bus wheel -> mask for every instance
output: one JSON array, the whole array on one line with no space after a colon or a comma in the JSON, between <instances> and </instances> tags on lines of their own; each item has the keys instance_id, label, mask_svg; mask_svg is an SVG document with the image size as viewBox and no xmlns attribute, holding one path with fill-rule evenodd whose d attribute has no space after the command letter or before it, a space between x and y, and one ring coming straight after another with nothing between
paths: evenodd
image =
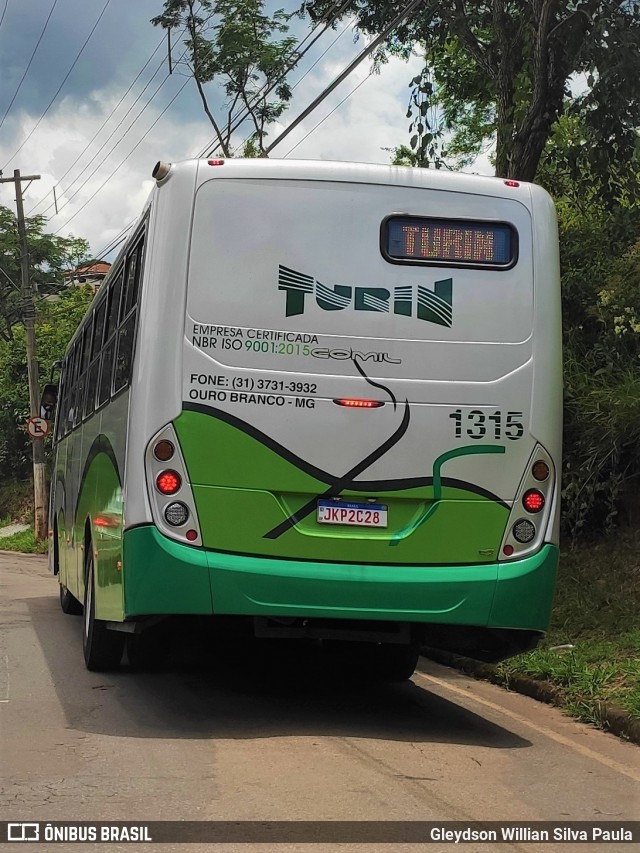
<instances>
[{"instance_id":1,"label":"bus wheel","mask_svg":"<svg viewBox=\"0 0 640 853\"><path fill-rule=\"evenodd\" d=\"M108 630L105 622L95 618L95 587L93 554L89 548L87 560L84 602L83 639L83 648L85 663L88 670L97 672L113 670L119 666L124 648L125 636L120 632Z\"/></svg>"},{"instance_id":2,"label":"bus wheel","mask_svg":"<svg viewBox=\"0 0 640 853\"><path fill-rule=\"evenodd\" d=\"M156 671L165 667L171 650L171 638L168 626L164 623L149 628L138 634L129 634L126 641L127 657L132 668L142 671Z\"/></svg>"},{"instance_id":3,"label":"bus wheel","mask_svg":"<svg viewBox=\"0 0 640 853\"><path fill-rule=\"evenodd\" d=\"M60 601L60 605L63 612L70 615L80 615L83 611L83 606L69 591L61 582L59 586Z\"/></svg>"},{"instance_id":4,"label":"bus wheel","mask_svg":"<svg viewBox=\"0 0 640 853\"><path fill-rule=\"evenodd\" d=\"M375 648L377 654L373 656L372 667L372 675L383 681L394 682L406 681L414 674L420 654L419 646L415 644L403 645L383 644Z\"/></svg>"}]
</instances>

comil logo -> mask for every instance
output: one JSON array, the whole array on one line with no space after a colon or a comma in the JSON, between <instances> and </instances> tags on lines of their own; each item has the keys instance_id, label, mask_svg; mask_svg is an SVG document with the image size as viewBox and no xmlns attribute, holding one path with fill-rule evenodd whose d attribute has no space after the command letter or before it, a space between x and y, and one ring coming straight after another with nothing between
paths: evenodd
<instances>
[{"instance_id":1,"label":"comil logo","mask_svg":"<svg viewBox=\"0 0 640 853\"><path fill-rule=\"evenodd\" d=\"M436 281L432 290L422 284L415 287L411 285L394 287L392 291L386 288L374 287L355 287L337 284L329 287L310 276L280 265L278 279L278 289L286 291L286 317L304 314L306 297L314 294L316 303L324 311L335 311L350 308L354 310L394 314L412 317L446 327L452 327L452 278Z\"/></svg>"},{"instance_id":2,"label":"comil logo","mask_svg":"<svg viewBox=\"0 0 640 853\"><path fill-rule=\"evenodd\" d=\"M34 822L23 822L19 823L7 823L7 842L38 842L40 839L39 824Z\"/></svg>"}]
</instances>

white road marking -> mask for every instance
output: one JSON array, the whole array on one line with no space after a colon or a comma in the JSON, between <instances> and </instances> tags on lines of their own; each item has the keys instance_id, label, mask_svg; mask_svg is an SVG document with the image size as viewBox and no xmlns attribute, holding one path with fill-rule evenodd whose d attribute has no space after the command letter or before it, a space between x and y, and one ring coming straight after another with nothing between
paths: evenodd
<instances>
[{"instance_id":1,"label":"white road marking","mask_svg":"<svg viewBox=\"0 0 640 853\"><path fill-rule=\"evenodd\" d=\"M635 781L640 783L640 774L626 767L611 759L575 742L570 739L543 726L539 726L527 718L509 710L500 705L479 697L467 691L454 687L442 679L416 671L415 676L438 685L445 690L461 696L471 701L485 706L510 718L557 742L562 744L587 757Z\"/></svg>"}]
</instances>

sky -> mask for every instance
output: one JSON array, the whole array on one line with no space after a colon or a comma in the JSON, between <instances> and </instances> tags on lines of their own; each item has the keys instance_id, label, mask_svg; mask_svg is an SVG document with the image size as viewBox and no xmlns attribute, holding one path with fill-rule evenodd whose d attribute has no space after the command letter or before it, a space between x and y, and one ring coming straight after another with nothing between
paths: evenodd
<instances>
[{"instance_id":1,"label":"sky","mask_svg":"<svg viewBox=\"0 0 640 853\"><path fill-rule=\"evenodd\" d=\"M163 0L0 0L0 166L6 178L19 168L22 174L40 174L25 194L25 214L48 216L47 232L88 239L93 256L99 256L130 222L136 220L152 187L151 171L158 160L175 161L198 155L214 135L202 108L194 81L179 69L169 76L165 32L151 25L149 19L162 12ZM409 142L407 111L410 79L422 69L421 59L416 54L408 62L393 58L374 75L368 58L270 154L279 157L388 163L392 155L386 150ZM328 30L287 79L296 89L289 109L270 133L272 139L308 105L365 46L362 38L356 41L352 23L343 20L334 31ZM208 85L208 94L219 118L224 115L224 91L214 82ZM0 185L0 204L15 210L15 193L11 184ZM302 40L310 29L306 22L293 19L294 35ZM289 12L299 7L299 0L280 0ZM234 140L239 146L251 128L243 126ZM478 165L473 171L490 172L487 163ZM174 44L174 58L182 51Z\"/></svg>"}]
</instances>

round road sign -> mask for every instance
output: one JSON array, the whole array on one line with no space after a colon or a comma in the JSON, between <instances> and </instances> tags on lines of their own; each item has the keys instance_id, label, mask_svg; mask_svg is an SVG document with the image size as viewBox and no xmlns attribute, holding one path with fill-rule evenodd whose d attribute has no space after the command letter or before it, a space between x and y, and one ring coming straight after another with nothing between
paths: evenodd
<instances>
[{"instance_id":1,"label":"round road sign","mask_svg":"<svg viewBox=\"0 0 640 853\"><path fill-rule=\"evenodd\" d=\"M26 428L31 439L41 439L47 434L49 426L48 421L43 418L38 416L33 416L27 421Z\"/></svg>"}]
</instances>

